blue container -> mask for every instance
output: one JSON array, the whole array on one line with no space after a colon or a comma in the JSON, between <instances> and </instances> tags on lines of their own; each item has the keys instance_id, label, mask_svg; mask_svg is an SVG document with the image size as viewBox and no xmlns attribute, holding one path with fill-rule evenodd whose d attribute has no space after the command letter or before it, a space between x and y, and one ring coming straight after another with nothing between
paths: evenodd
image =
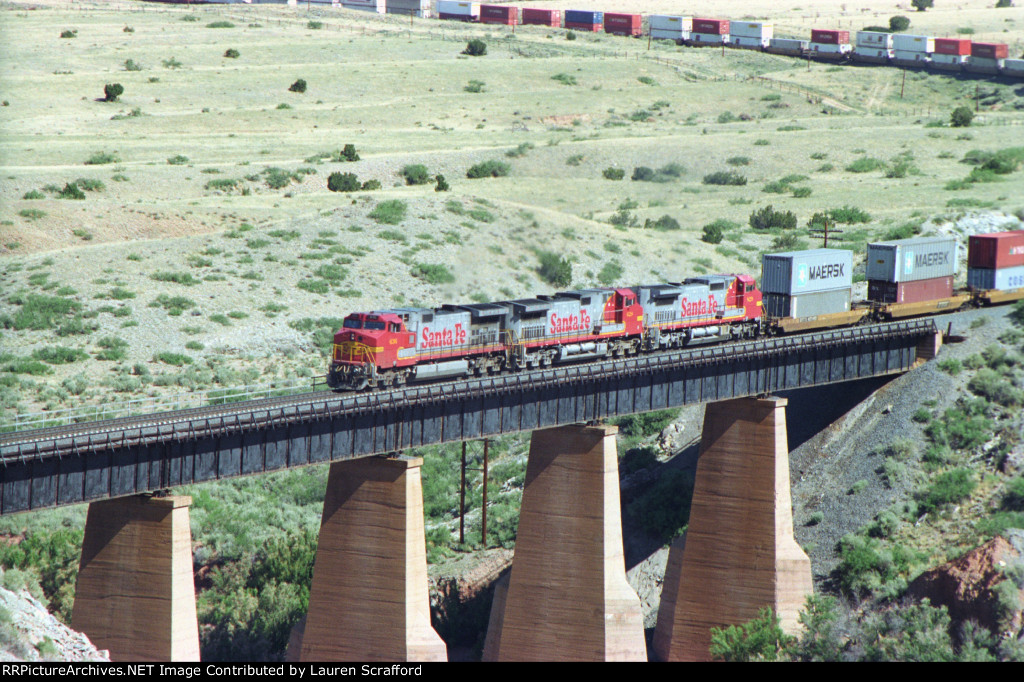
<instances>
[{"instance_id":1,"label":"blue container","mask_svg":"<svg viewBox=\"0 0 1024 682\"><path fill-rule=\"evenodd\" d=\"M567 10L565 14L565 22L587 24L603 24L603 12L596 11Z\"/></svg>"},{"instance_id":2,"label":"blue container","mask_svg":"<svg viewBox=\"0 0 1024 682\"><path fill-rule=\"evenodd\" d=\"M998 269L976 268L968 268L967 285L972 288L982 290L999 290L1003 291L1024 288L1024 265Z\"/></svg>"}]
</instances>

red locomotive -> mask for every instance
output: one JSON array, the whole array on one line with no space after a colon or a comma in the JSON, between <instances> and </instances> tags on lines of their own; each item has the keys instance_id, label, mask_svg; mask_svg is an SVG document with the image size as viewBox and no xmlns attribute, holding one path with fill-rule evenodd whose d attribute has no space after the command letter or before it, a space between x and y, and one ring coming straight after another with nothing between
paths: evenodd
<instances>
[{"instance_id":1,"label":"red locomotive","mask_svg":"<svg viewBox=\"0 0 1024 682\"><path fill-rule=\"evenodd\" d=\"M533 298L482 304L446 305L439 308L403 308L350 314L334 337L332 359L326 380L332 388L355 390L451 377L476 376L604 357L614 357L708 341L755 337L759 331L763 300L750 275L711 275L689 278L680 283L667 283L626 288L596 288L571 291Z\"/></svg>"}]
</instances>

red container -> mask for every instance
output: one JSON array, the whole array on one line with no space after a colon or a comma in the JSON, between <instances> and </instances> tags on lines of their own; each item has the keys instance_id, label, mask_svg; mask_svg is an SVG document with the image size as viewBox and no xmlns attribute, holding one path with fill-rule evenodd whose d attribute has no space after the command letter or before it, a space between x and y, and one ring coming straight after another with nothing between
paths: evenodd
<instances>
[{"instance_id":1,"label":"red container","mask_svg":"<svg viewBox=\"0 0 1024 682\"><path fill-rule=\"evenodd\" d=\"M827 30L813 29L811 35L811 42L815 43L837 45L850 43L849 31L841 30Z\"/></svg>"},{"instance_id":2,"label":"red container","mask_svg":"<svg viewBox=\"0 0 1024 682\"><path fill-rule=\"evenodd\" d=\"M567 29L580 30L584 31L599 32L603 29L603 25L599 23L593 24L566 21L564 28Z\"/></svg>"},{"instance_id":3,"label":"red container","mask_svg":"<svg viewBox=\"0 0 1024 682\"><path fill-rule=\"evenodd\" d=\"M697 33L706 34L725 35L729 33L729 19L724 19L693 18L692 23L692 32Z\"/></svg>"},{"instance_id":4,"label":"red container","mask_svg":"<svg viewBox=\"0 0 1024 682\"><path fill-rule=\"evenodd\" d=\"M976 268L999 269L1024 265L1024 230L970 236L968 242L968 267Z\"/></svg>"},{"instance_id":5,"label":"red container","mask_svg":"<svg viewBox=\"0 0 1024 682\"><path fill-rule=\"evenodd\" d=\"M945 298L952 296L953 290L953 276L897 283L874 280L868 280L868 296L869 300L880 303L915 303Z\"/></svg>"},{"instance_id":6,"label":"red container","mask_svg":"<svg viewBox=\"0 0 1024 682\"><path fill-rule=\"evenodd\" d=\"M640 14L631 14L609 13L604 13L604 31L609 34L638 36L642 34L642 18Z\"/></svg>"},{"instance_id":7,"label":"red container","mask_svg":"<svg viewBox=\"0 0 1024 682\"><path fill-rule=\"evenodd\" d=\"M991 59L1004 59L1008 58L1008 44L987 43L975 42L971 46L971 56L975 57Z\"/></svg>"},{"instance_id":8,"label":"red container","mask_svg":"<svg viewBox=\"0 0 1024 682\"><path fill-rule=\"evenodd\" d=\"M531 24L548 26L557 28L561 26L561 14L559 10L523 8L521 14L521 24L526 25Z\"/></svg>"},{"instance_id":9,"label":"red container","mask_svg":"<svg viewBox=\"0 0 1024 682\"><path fill-rule=\"evenodd\" d=\"M480 7L480 23L514 25L518 23L518 7L499 5L482 5Z\"/></svg>"},{"instance_id":10,"label":"red container","mask_svg":"<svg viewBox=\"0 0 1024 682\"><path fill-rule=\"evenodd\" d=\"M963 56L971 54L971 41L967 39L936 38L934 42L934 50L936 54Z\"/></svg>"}]
</instances>

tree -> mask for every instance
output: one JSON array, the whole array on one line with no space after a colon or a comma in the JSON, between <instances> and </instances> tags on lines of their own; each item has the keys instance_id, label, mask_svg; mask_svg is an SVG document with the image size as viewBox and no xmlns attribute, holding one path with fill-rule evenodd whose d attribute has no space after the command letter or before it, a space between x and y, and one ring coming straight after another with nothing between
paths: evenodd
<instances>
[{"instance_id":1,"label":"tree","mask_svg":"<svg viewBox=\"0 0 1024 682\"><path fill-rule=\"evenodd\" d=\"M1014 6L1012 0L998 0L995 5L996 8L1008 8Z\"/></svg>"},{"instance_id":2,"label":"tree","mask_svg":"<svg viewBox=\"0 0 1024 682\"><path fill-rule=\"evenodd\" d=\"M436 184L435 191L438 192L449 191L450 187L446 180L442 174L438 174L436 177Z\"/></svg>"},{"instance_id":3,"label":"tree","mask_svg":"<svg viewBox=\"0 0 1024 682\"><path fill-rule=\"evenodd\" d=\"M104 101L109 102L116 102L121 94L123 94L124 90L123 86L117 82L112 84L106 84L104 87L104 92L105 96Z\"/></svg>"},{"instance_id":4,"label":"tree","mask_svg":"<svg viewBox=\"0 0 1024 682\"><path fill-rule=\"evenodd\" d=\"M329 190L333 192L348 192L360 190L360 184L356 175L352 173L346 173L334 172L329 176L327 185Z\"/></svg>"},{"instance_id":5,"label":"tree","mask_svg":"<svg viewBox=\"0 0 1024 682\"><path fill-rule=\"evenodd\" d=\"M891 32L899 32L907 30L910 26L911 22L909 18L901 15L890 17L889 24Z\"/></svg>"},{"instance_id":6,"label":"tree","mask_svg":"<svg viewBox=\"0 0 1024 682\"><path fill-rule=\"evenodd\" d=\"M468 42L463 54L471 56L481 56L486 55L487 49L486 43L479 39L473 39Z\"/></svg>"},{"instance_id":7,"label":"tree","mask_svg":"<svg viewBox=\"0 0 1024 682\"><path fill-rule=\"evenodd\" d=\"M299 93L303 93L306 91L307 87L306 81L303 79L297 79L288 89L289 91Z\"/></svg>"},{"instance_id":8,"label":"tree","mask_svg":"<svg viewBox=\"0 0 1024 682\"><path fill-rule=\"evenodd\" d=\"M721 226L714 223L705 225L703 229L702 241L711 244L717 244L721 242L723 238L723 232Z\"/></svg>"},{"instance_id":9,"label":"tree","mask_svg":"<svg viewBox=\"0 0 1024 682\"><path fill-rule=\"evenodd\" d=\"M551 252L543 251L538 254L540 262L538 273L545 281L555 286L566 286L570 284L572 280L572 267L570 262L566 258L561 258L556 254Z\"/></svg>"},{"instance_id":10,"label":"tree","mask_svg":"<svg viewBox=\"0 0 1024 682\"><path fill-rule=\"evenodd\" d=\"M223 56L226 58L237 58L241 55L238 50L233 48L228 48L225 52Z\"/></svg>"},{"instance_id":11,"label":"tree","mask_svg":"<svg viewBox=\"0 0 1024 682\"><path fill-rule=\"evenodd\" d=\"M974 114L969 106L960 106L955 108L951 114L951 127L970 127Z\"/></svg>"},{"instance_id":12,"label":"tree","mask_svg":"<svg viewBox=\"0 0 1024 682\"><path fill-rule=\"evenodd\" d=\"M420 185L427 184L430 180L429 172L426 166L421 164L414 164L412 165L406 165L401 172L406 181L407 185Z\"/></svg>"},{"instance_id":13,"label":"tree","mask_svg":"<svg viewBox=\"0 0 1024 682\"><path fill-rule=\"evenodd\" d=\"M919 12L923 12L927 9L933 7L934 3L934 0L912 0L911 5Z\"/></svg>"},{"instance_id":14,"label":"tree","mask_svg":"<svg viewBox=\"0 0 1024 682\"><path fill-rule=\"evenodd\" d=\"M360 157L354 145L352 144L346 144L340 154L341 159L348 162L360 161Z\"/></svg>"}]
</instances>

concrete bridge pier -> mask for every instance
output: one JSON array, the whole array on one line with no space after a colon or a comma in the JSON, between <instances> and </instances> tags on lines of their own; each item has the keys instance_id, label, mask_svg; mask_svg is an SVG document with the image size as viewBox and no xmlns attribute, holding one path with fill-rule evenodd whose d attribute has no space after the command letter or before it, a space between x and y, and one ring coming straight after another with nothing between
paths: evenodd
<instances>
[{"instance_id":1,"label":"concrete bridge pier","mask_svg":"<svg viewBox=\"0 0 1024 682\"><path fill-rule=\"evenodd\" d=\"M118 662L157 661L199 661L199 643L188 508L192 498L185 496L155 497L141 495L90 503L88 511L72 616L72 627L85 633L99 649L108 649L112 660Z\"/></svg>"},{"instance_id":2,"label":"concrete bridge pier","mask_svg":"<svg viewBox=\"0 0 1024 682\"><path fill-rule=\"evenodd\" d=\"M799 629L798 614L813 589L810 560L794 539L785 412L786 399L773 397L765 399L747 398L707 404L688 532L671 547L653 642L654 654L662 661L709 661L710 628L746 623L767 605L779 616L783 629L792 633Z\"/></svg>"},{"instance_id":3,"label":"concrete bridge pier","mask_svg":"<svg viewBox=\"0 0 1024 682\"><path fill-rule=\"evenodd\" d=\"M375 457L333 463L330 469L307 617L301 637L300 661L447 661L447 647L430 625L421 479L421 459L394 459Z\"/></svg>"},{"instance_id":4,"label":"concrete bridge pier","mask_svg":"<svg viewBox=\"0 0 1024 682\"><path fill-rule=\"evenodd\" d=\"M618 468L615 437L617 426L590 427L576 425L533 431L513 563L506 589L496 589L483 658L488 661L647 661L641 606L638 597L626 580L621 525Z\"/></svg>"}]
</instances>

